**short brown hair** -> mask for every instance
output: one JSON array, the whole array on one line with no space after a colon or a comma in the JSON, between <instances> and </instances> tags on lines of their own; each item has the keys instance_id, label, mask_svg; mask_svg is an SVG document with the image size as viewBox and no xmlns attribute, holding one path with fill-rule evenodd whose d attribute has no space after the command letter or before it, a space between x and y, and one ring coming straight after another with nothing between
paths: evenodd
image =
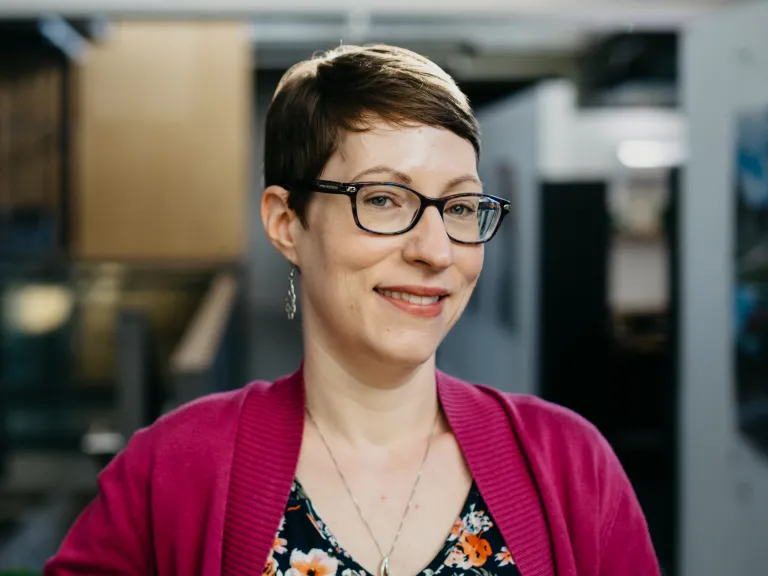
<instances>
[{"instance_id":1,"label":"short brown hair","mask_svg":"<svg viewBox=\"0 0 768 576\"><path fill-rule=\"evenodd\" d=\"M286 72L279 84L267 113L265 131L264 186L279 185L289 190L289 204L304 223L309 194L296 184L317 178L339 145L345 131L366 131L375 119L402 126L423 124L447 129L472 143L479 160L480 148L479 127L466 97L451 77L433 62L409 50L385 45L357 46L346 45L329 51L297 64Z\"/></svg>"}]
</instances>

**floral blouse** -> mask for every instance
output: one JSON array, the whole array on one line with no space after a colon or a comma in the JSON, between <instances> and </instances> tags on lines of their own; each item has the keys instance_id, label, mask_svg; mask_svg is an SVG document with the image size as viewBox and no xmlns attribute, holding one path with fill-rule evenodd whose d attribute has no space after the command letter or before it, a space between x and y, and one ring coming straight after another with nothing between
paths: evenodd
<instances>
[{"instance_id":1,"label":"floral blouse","mask_svg":"<svg viewBox=\"0 0 768 576\"><path fill-rule=\"evenodd\" d=\"M298 480L295 480L270 554L263 572L263 576L371 576L339 544L333 535L320 518ZM418 576L521 576L501 535L489 514L477 487L474 482L465 503L441 551Z\"/></svg>"}]
</instances>

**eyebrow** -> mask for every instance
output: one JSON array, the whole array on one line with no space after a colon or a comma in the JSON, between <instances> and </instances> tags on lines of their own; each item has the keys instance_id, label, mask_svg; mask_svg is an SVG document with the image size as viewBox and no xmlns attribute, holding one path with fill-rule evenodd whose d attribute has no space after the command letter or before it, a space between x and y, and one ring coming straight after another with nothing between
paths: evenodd
<instances>
[{"instance_id":1,"label":"eyebrow","mask_svg":"<svg viewBox=\"0 0 768 576\"><path fill-rule=\"evenodd\" d=\"M383 165L379 165L365 170L356 175L352 181L357 183L362 178L369 175L385 173L393 176L396 180L405 185L411 186L413 181L411 177L404 173L393 168ZM452 179L446 184L445 189L447 190L468 182L478 185L482 188L482 183L475 175L467 174Z\"/></svg>"}]
</instances>

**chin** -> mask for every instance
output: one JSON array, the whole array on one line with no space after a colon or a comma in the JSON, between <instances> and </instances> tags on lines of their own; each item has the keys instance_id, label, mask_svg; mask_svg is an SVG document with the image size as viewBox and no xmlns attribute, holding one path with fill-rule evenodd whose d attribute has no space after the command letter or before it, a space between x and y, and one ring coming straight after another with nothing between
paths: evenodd
<instances>
[{"instance_id":1,"label":"chin","mask_svg":"<svg viewBox=\"0 0 768 576\"><path fill-rule=\"evenodd\" d=\"M397 335L390 333L384 337L376 341L372 347L374 354L380 358L386 363L393 366L400 366L406 368L415 368L429 361L434 356L440 341L430 334L402 334Z\"/></svg>"}]
</instances>

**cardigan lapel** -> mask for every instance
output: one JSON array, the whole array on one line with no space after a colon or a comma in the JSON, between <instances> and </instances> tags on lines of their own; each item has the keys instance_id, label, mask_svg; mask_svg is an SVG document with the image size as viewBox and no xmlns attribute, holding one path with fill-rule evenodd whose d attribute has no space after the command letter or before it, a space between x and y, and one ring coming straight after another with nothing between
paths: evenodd
<instances>
[{"instance_id":1,"label":"cardigan lapel","mask_svg":"<svg viewBox=\"0 0 768 576\"><path fill-rule=\"evenodd\" d=\"M301 446L304 418L304 392L301 367L296 373L278 380L274 384L256 383L251 385L242 408L235 446L225 520L221 576L260 576L273 544L291 489Z\"/></svg>"},{"instance_id":2,"label":"cardigan lapel","mask_svg":"<svg viewBox=\"0 0 768 576\"><path fill-rule=\"evenodd\" d=\"M509 415L501 402L482 388L457 380L438 371L437 380L441 404L480 491L509 548L522 576L554 576L554 565L551 541L543 506L530 469Z\"/></svg>"},{"instance_id":3,"label":"cardigan lapel","mask_svg":"<svg viewBox=\"0 0 768 576\"><path fill-rule=\"evenodd\" d=\"M250 386L241 413L235 444L225 520L221 576L261 576L288 499L298 460L303 434L305 401L302 365L297 372L273 383L255 383ZM437 383L441 403L480 491L505 540L522 576L554 576L551 542L542 503L531 472L508 413L500 401L485 389L462 382L437 371Z\"/></svg>"}]
</instances>

